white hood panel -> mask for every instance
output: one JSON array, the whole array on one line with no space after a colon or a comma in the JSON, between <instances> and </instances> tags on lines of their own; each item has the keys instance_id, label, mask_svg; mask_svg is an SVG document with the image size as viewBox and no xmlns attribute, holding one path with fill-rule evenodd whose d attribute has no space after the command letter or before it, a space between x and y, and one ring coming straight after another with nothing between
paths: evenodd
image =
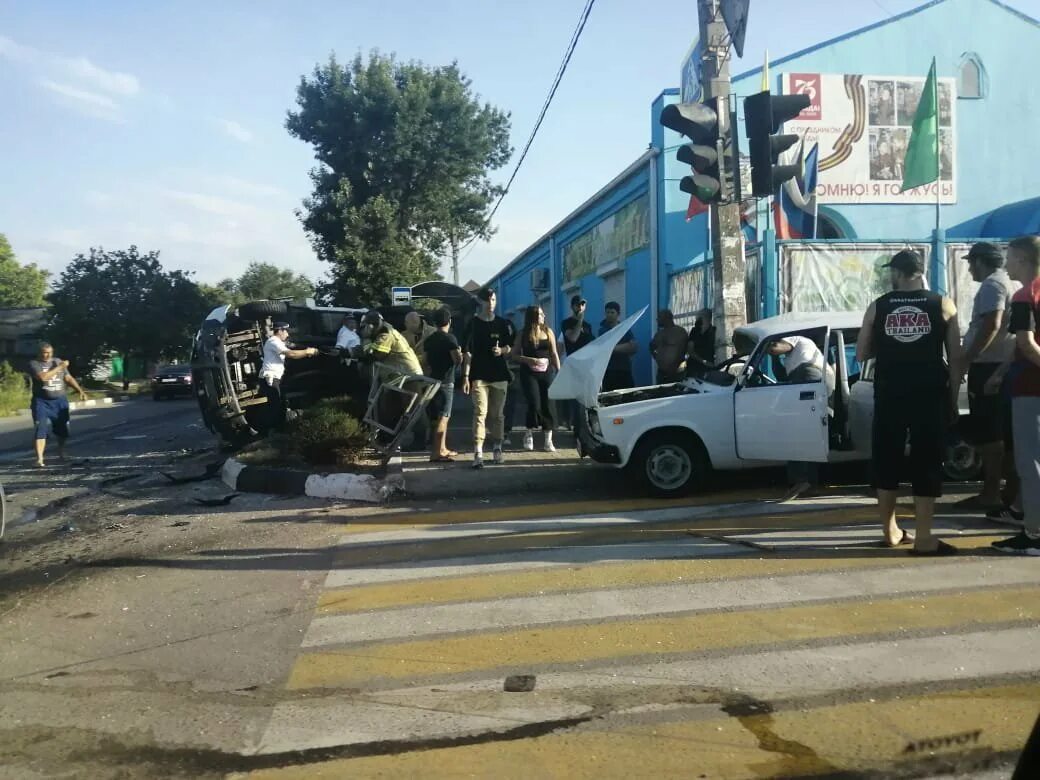
<instances>
[{"instance_id":1,"label":"white hood panel","mask_svg":"<svg viewBox=\"0 0 1040 780\"><path fill-rule=\"evenodd\" d=\"M644 308L622 321L615 327L565 359L560 372L549 388L549 398L553 400L576 400L586 408L596 408L602 383L613 349L650 307Z\"/></svg>"}]
</instances>

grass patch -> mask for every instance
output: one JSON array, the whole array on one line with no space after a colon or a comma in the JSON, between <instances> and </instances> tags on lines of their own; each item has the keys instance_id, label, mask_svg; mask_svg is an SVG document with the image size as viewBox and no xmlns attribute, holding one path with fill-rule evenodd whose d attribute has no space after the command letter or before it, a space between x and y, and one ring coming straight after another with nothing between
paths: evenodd
<instances>
[{"instance_id":1,"label":"grass patch","mask_svg":"<svg viewBox=\"0 0 1040 780\"><path fill-rule=\"evenodd\" d=\"M0 415L9 415L29 408L31 393L28 376L16 370L8 362L0 362Z\"/></svg>"}]
</instances>

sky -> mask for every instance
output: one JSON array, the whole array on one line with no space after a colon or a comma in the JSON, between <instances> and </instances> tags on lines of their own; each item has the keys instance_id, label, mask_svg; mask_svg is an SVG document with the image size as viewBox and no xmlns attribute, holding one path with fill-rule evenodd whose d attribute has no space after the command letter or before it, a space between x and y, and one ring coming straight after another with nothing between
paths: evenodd
<instances>
[{"instance_id":1,"label":"sky","mask_svg":"<svg viewBox=\"0 0 1040 780\"><path fill-rule=\"evenodd\" d=\"M292 4L270 0L146 3L122 0L0 0L0 232L7 235L19 259L59 273L72 257L93 247L156 249L165 268L191 271L201 283L239 275L251 260L273 263L319 279L324 273L293 211L308 194L312 149L287 134L284 124L300 80L333 52L342 60L376 49L433 65L457 61L482 99L512 114L512 145L519 151L531 130L584 5L584 0L309 0ZM486 280L636 159L648 147L652 120L649 106L662 90L679 86L680 63L697 35L696 1L598 0L537 139L494 220L498 232L490 242L475 244L462 263L461 279ZM755 0L751 6L744 60L733 61L734 74L759 66L766 48L773 59L920 5L922 0ZM1010 4L1029 15L1040 16L1040 0L1011 0ZM503 182L513 163L493 176Z\"/></svg>"}]
</instances>

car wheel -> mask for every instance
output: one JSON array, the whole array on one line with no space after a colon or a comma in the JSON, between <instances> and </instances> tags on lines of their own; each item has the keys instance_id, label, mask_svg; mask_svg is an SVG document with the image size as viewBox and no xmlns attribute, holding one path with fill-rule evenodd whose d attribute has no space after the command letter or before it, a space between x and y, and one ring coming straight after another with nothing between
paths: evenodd
<instances>
[{"instance_id":1,"label":"car wheel","mask_svg":"<svg viewBox=\"0 0 1040 780\"><path fill-rule=\"evenodd\" d=\"M284 316L289 309L285 301L254 301L240 305L237 311L238 317L244 320L251 321L257 321L262 320L267 317Z\"/></svg>"},{"instance_id":2,"label":"car wheel","mask_svg":"<svg viewBox=\"0 0 1040 780\"><path fill-rule=\"evenodd\" d=\"M943 465L945 476L952 481L973 481L979 478L982 470L982 461L981 456L975 447L962 440L947 446Z\"/></svg>"},{"instance_id":3,"label":"car wheel","mask_svg":"<svg viewBox=\"0 0 1040 780\"><path fill-rule=\"evenodd\" d=\"M703 484L710 467L702 446L693 434L677 430L652 433L639 442L628 466L631 476L650 494L659 497L675 497L685 495Z\"/></svg>"}]
</instances>

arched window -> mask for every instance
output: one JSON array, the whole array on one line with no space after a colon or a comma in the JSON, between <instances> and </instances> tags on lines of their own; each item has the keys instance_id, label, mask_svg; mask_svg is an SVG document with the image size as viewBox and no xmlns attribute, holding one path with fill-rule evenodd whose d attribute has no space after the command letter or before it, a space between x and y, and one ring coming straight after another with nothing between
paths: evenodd
<instances>
[{"instance_id":1,"label":"arched window","mask_svg":"<svg viewBox=\"0 0 1040 780\"><path fill-rule=\"evenodd\" d=\"M978 55L972 52L967 52L962 56L958 73L958 97L964 99L980 99L985 97L987 82L986 72Z\"/></svg>"}]
</instances>

